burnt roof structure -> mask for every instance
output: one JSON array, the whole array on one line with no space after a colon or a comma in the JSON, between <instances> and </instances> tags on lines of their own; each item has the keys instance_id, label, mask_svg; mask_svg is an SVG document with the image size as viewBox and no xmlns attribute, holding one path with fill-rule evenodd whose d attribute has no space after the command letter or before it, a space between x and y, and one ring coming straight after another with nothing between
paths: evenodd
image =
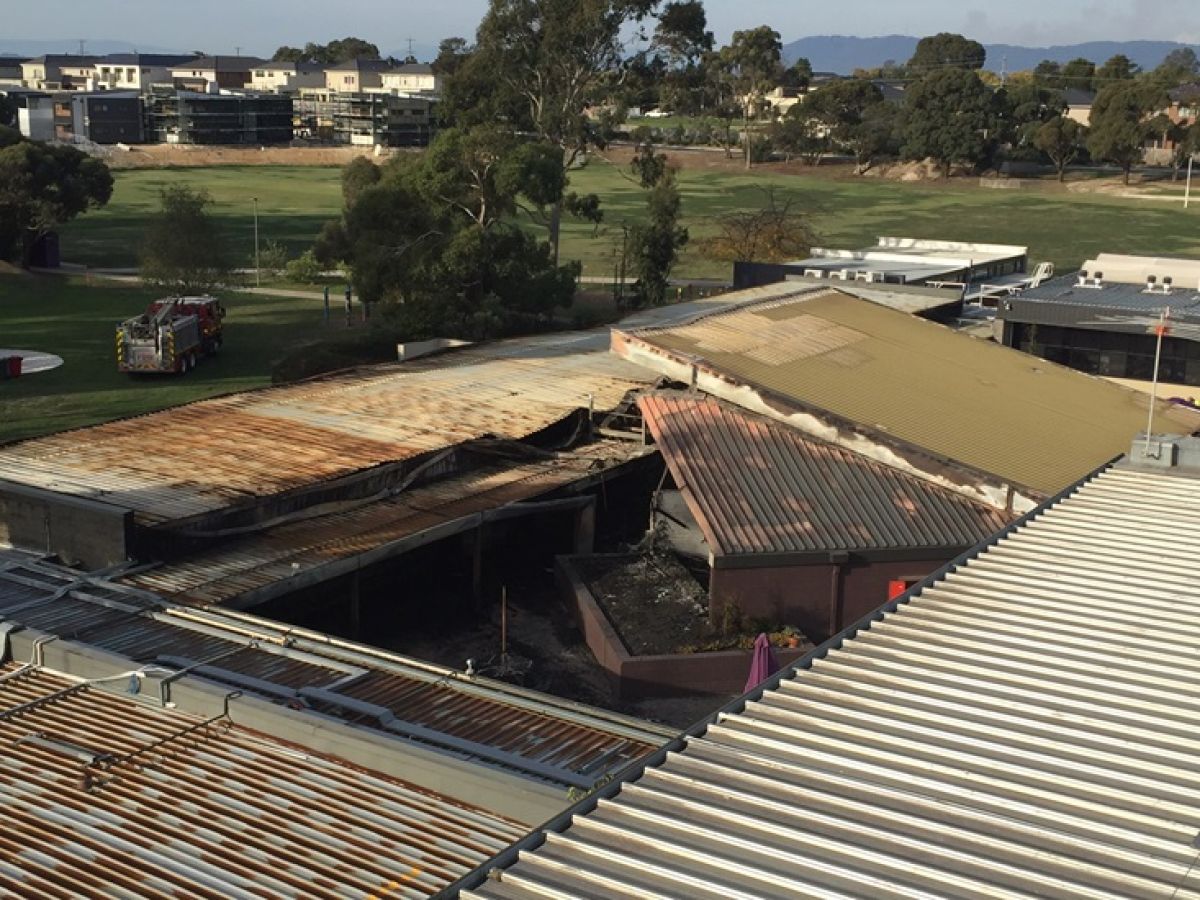
<instances>
[{"instance_id":1,"label":"burnt roof structure","mask_svg":"<svg viewBox=\"0 0 1200 900\"><path fill-rule=\"evenodd\" d=\"M601 776L645 754L669 735L666 730L638 720L539 693L480 676L472 676L362 644L244 614L181 607L157 595L96 575L86 575L18 553L0 550L0 634L23 635L43 648L78 645L127 661L126 668L151 666L173 673L168 686L185 677L338 722L392 742L399 753L416 745L449 760L464 761L484 772L511 773L522 791L549 804L567 788L588 787Z\"/></svg>"},{"instance_id":2,"label":"burnt roof structure","mask_svg":"<svg viewBox=\"0 0 1200 900\"><path fill-rule=\"evenodd\" d=\"M1200 786L1195 769L1200 673L1194 645L1200 633L1197 510L1200 506L1200 445L1166 438L1086 480L707 720L616 783L603 788L440 895L473 900L531 900L535 897L690 898L701 900L802 897L941 898L1179 898L1200 896L1197 837L1200 826Z\"/></svg>"},{"instance_id":3,"label":"burnt roof structure","mask_svg":"<svg viewBox=\"0 0 1200 900\"><path fill-rule=\"evenodd\" d=\"M761 416L754 415L701 395L657 391L638 398L645 422L716 558L770 553L775 559L815 556L825 560L831 551L862 553L902 550L963 550L1005 526L1006 517L993 508Z\"/></svg>"},{"instance_id":4,"label":"burnt roof structure","mask_svg":"<svg viewBox=\"0 0 1200 900\"><path fill-rule=\"evenodd\" d=\"M614 352L676 381L795 426L803 431L998 506L1026 510L1120 453L1145 424L1148 398L1130 390L836 291L798 288L791 296L712 315L681 326L612 332ZM1189 434L1200 422L1196 415L1162 404L1157 419L1162 430Z\"/></svg>"}]
</instances>

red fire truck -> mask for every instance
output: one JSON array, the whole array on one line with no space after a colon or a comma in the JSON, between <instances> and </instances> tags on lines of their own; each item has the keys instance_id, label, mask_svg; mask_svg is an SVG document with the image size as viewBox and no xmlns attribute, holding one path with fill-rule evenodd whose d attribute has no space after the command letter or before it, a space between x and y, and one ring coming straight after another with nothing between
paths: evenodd
<instances>
[{"instance_id":1,"label":"red fire truck","mask_svg":"<svg viewBox=\"0 0 1200 900\"><path fill-rule=\"evenodd\" d=\"M164 297L151 303L145 313L120 323L116 330L116 350L118 370L129 373L184 373L192 369L202 357L216 353L222 344L225 309L216 298L209 296Z\"/></svg>"}]
</instances>

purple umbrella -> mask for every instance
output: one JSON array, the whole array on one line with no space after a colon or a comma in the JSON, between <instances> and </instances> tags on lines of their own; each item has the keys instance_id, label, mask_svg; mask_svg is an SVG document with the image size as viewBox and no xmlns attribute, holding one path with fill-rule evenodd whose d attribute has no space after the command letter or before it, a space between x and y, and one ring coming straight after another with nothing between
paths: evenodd
<instances>
[{"instance_id":1,"label":"purple umbrella","mask_svg":"<svg viewBox=\"0 0 1200 900\"><path fill-rule=\"evenodd\" d=\"M753 656L749 676L744 691L748 692L764 681L777 671L779 667L774 657L768 636L764 633L760 633L755 640L753 648Z\"/></svg>"}]
</instances>

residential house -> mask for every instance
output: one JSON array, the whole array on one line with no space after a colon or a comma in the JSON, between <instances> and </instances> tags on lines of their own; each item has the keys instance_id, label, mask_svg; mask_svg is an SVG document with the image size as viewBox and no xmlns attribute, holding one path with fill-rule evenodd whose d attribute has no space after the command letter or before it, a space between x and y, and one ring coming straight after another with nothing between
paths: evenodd
<instances>
[{"instance_id":1,"label":"residential house","mask_svg":"<svg viewBox=\"0 0 1200 900\"><path fill-rule=\"evenodd\" d=\"M873 82L880 91L883 98L886 102L896 105L902 105L906 98L906 89L909 83L899 80L894 80L880 79Z\"/></svg>"},{"instance_id":2,"label":"residential house","mask_svg":"<svg viewBox=\"0 0 1200 900\"><path fill-rule=\"evenodd\" d=\"M328 90L346 94L358 93L382 87L382 73L390 69L389 64L383 60L355 58L329 66L325 71L325 85Z\"/></svg>"},{"instance_id":3,"label":"residential house","mask_svg":"<svg viewBox=\"0 0 1200 900\"><path fill-rule=\"evenodd\" d=\"M323 87L325 83L325 67L318 63L282 61L268 61L252 70L249 86L253 91L275 93L291 93L303 88Z\"/></svg>"},{"instance_id":4,"label":"residential house","mask_svg":"<svg viewBox=\"0 0 1200 900\"><path fill-rule=\"evenodd\" d=\"M1175 126L1188 127L1196 124L1200 110L1200 83L1190 83L1173 88L1168 93L1166 107L1158 111L1153 118L1164 116ZM1156 131L1147 139L1145 161L1152 165L1168 165L1172 163L1178 144L1170 135Z\"/></svg>"},{"instance_id":5,"label":"residential house","mask_svg":"<svg viewBox=\"0 0 1200 900\"><path fill-rule=\"evenodd\" d=\"M775 115L784 116L792 107L803 102L807 95L834 81L842 80L842 76L832 72L814 72L807 85L802 87L796 86L777 86L765 95L764 100Z\"/></svg>"},{"instance_id":6,"label":"residential house","mask_svg":"<svg viewBox=\"0 0 1200 900\"><path fill-rule=\"evenodd\" d=\"M171 80L178 89L206 93L215 93L222 89L233 90L243 90L251 81L251 72L263 65L265 61L252 57L230 56L198 57L170 69Z\"/></svg>"},{"instance_id":7,"label":"residential house","mask_svg":"<svg viewBox=\"0 0 1200 900\"><path fill-rule=\"evenodd\" d=\"M1063 93L1063 100L1065 109L1064 116L1084 126L1089 126L1092 108L1097 94L1093 91L1076 88L1067 88Z\"/></svg>"},{"instance_id":8,"label":"residential house","mask_svg":"<svg viewBox=\"0 0 1200 900\"><path fill-rule=\"evenodd\" d=\"M23 59L16 57L0 56L0 88L9 87L24 87L24 80L22 66Z\"/></svg>"},{"instance_id":9,"label":"residential house","mask_svg":"<svg viewBox=\"0 0 1200 900\"><path fill-rule=\"evenodd\" d=\"M442 87L442 79L429 64L404 64L381 73L381 86L384 91L400 95L423 94L440 94Z\"/></svg>"},{"instance_id":10,"label":"residential house","mask_svg":"<svg viewBox=\"0 0 1200 900\"><path fill-rule=\"evenodd\" d=\"M172 68L183 65L197 58L190 54L151 54L129 53L107 55L96 60L94 67L94 82L96 90L130 90L142 92L148 91L151 85L172 83Z\"/></svg>"},{"instance_id":11,"label":"residential house","mask_svg":"<svg viewBox=\"0 0 1200 900\"><path fill-rule=\"evenodd\" d=\"M61 90L84 89L93 77L96 57L64 54L60 55L47 54L21 63L23 85L38 90Z\"/></svg>"}]
</instances>

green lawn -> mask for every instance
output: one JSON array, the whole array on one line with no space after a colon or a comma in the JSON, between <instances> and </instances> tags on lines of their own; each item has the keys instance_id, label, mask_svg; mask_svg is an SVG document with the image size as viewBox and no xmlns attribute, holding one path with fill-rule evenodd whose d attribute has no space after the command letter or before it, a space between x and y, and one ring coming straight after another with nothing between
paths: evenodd
<instances>
[{"instance_id":1,"label":"green lawn","mask_svg":"<svg viewBox=\"0 0 1200 900\"><path fill-rule=\"evenodd\" d=\"M851 248L873 243L876 236L886 235L1028 245L1033 261L1053 261L1060 271L1074 267L1099 251L1166 255L1200 255L1200 202L1188 211L1162 201L1121 198L1094 193L1066 193L1038 184L1017 190L982 189L969 180L946 185L934 183L901 183L873 178L781 175L762 172L734 173L719 170L685 169L679 176L684 196L684 212L693 240L676 272L683 277L729 277L730 266L705 259L695 242L712 232L712 217L726 210L751 207L760 201L760 185L772 183L801 195L824 245ZM639 189L606 163L595 161L572 175L572 190L597 193L603 198L608 235L593 240L591 227L568 221L564 230L563 257L584 260L586 274L610 274L620 232L615 223L637 220L644 202Z\"/></svg>"},{"instance_id":2,"label":"green lawn","mask_svg":"<svg viewBox=\"0 0 1200 900\"><path fill-rule=\"evenodd\" d=\"M230 243L238 250L243 265L253 265L254 197L259 199L260 242L279 241L296 256L311 245L325 221L338 215L341 209L340 172L338 168L296 167L227 167L132 170L116 172L113 198L105 208L79 218L62 229L63 260L95 267L136 267L138 250L149 216L159 208L159 192L165 187L176 183L207 190L213 199L212 213L219 219Z\"/></svg>"},{"instance_id":3,"label":"green lawn","mask_svg":"<svg viewBox=\"0 0 1200 900\"><path fill-rule=\"evenodd\" d=\"M322 324L321 301L276 298L253 295L223 295L229 313L225 344L219 356L202 361L196 370L185 376L133 377L116 372L114 352L114 326L119 320L138 313L157 292L100 281L89 287L80 279L46 276L0 275L0 347L40 350L64 357L64 365L53 371L0 382L0 442L138 414L223 393L268 385L273 367L280 358L302 344L345 331L336 315L328 328Z\"/></svg>"},{"instance_id":4,"label":"green lawn","mask_svg":"<svg viewBox=\"0 0 1200 900\"><path fill-rule=\"evenodd\" d=\"M1052 260L1060 269L1073 267L1098 251L1162 254L1200 254L1200 205L1188 211L1162 201L1142 201L1093 193L1066 193L1036 182L1018 190L985 190L969 179L948 185L903 183L820 173L800 175L691 169L680 172L686 222L694 238L675 274L694 277L729 277L730 266L705 259L697 242L712 230L711 217L725 210L752 207L760 201L759 186L772 182L801 195L824 244L849 248L869 243L879 234L1005 243L1028 244L1033 260ZM340 212L339 170L328 168L282 167L221 167L117 172L114 196L107 208L80 218L63 229L63 259L95 266L133 267L146 216L156 207L158 191L169 182L207 188L214 198L214 212L249 260L253 244L252 196L259 197L261 240L279 240L296 254L308 247L325 221ZM642 191L610 165L596 158L572 175L572 190L598 193L603 199L606 220L597 233L593 226L568 220L564 226L562 258L582 260L586 275L611 276L623 222L634 222L642 215Z\"/></svg>"}]
</instances>

